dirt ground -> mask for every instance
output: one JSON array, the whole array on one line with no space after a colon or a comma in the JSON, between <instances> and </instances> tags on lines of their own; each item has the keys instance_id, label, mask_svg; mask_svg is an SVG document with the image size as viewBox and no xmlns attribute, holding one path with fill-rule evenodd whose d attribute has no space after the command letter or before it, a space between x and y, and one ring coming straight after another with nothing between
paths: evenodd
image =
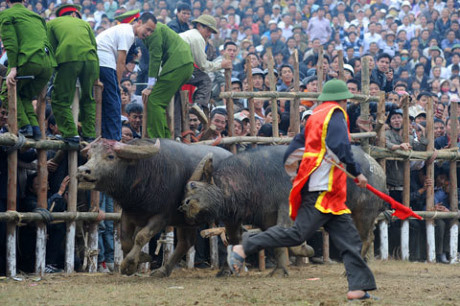
<instances>
[{"instance_id":1,"label":"dirt ground","mask_svg":"<svg viewBox=\"0 0 460 306\"><path fill-rule=\"evenodd\" d=\"M348 303L345 297L347 286L343 265L339 263L318 265L312 264L302 267L290 267L290 276L286 278L279 276L270 278L266 277L268 271L262 272L252 270L237 277L215 278L216 271L209 269L175 269L170 278L156 279L147 275L123 276L116 274L97 274L77 273L67 276L63 274L46 275L41 281L30 275L21 281L9 279L0 279L0 304L5 305L248 305L252 304L263 305L336 305L349 304L372 305L376 304L387 305L460 305L460 265L449 265L390 261L386 262L374 261L369 265L374 272L379 289L372 292L379 300Z\"/></svg>"}]
</instances>

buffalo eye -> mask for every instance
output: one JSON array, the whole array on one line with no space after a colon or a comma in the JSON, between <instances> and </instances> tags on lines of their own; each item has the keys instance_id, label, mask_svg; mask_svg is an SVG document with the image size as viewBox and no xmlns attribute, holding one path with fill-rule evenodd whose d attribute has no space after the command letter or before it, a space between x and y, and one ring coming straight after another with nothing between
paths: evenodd
<instances>
[{"instance_id":1,"label":"buffalo eye","mask_svg":"<svg viewBox=\"0 0 460 306\"><path fill-rule=\"evenodd\" d=\"M197 183L191 182L190 184L190 188L193 189L195 189L197 187L196 184Z\"/></svg>"},{"instance_id":2,"label":"buffalo eye","mask_svg":"<svg viewBox=\"0 0 460 306\"><path fill-rule=\"evenodd\" d=\"M115 156L113 155L109 155L108 154L107 159L111 160L115 159Z\"/></svg>"}]
</instances>

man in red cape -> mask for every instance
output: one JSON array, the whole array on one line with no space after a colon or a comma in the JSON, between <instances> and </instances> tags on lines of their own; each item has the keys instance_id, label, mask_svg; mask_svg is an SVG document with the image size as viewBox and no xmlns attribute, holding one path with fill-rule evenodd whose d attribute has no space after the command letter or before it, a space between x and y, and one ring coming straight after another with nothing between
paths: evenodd
<instances>
[{"instance_id":1,"label":"man in red cape","mask_svg":"<svg viewBox=\"0 0 460 306\"><path fill-rule=\"evenodd\" d=\"M346 85L343 81L334 79L326 83L321 94L317 99L324 102L316 108L308 120L305 129L305 149L297 175L294 181L290 196L290 216L295 222L292 228L286 228L275 226L270 228L264 232L254 235L243 235L243 241L242 245L229 246L227 259L230 269L236 273L240 273L246 255L256 252L261 249L279 247L285 247L299 245L310 238L317 229L322 226L327 230L333 242L340 251L346 270L349 288L347 299L352 300L367 299L372 298L367 291L376 289L375 278L360 254L362 244L358 233L350 215L351 212L346 205L346 173L324 159L331 159L338 163L345 163L349 172L357 177L357 185L363 188L367 186L367 179L361 172L359 165L354 161L349 140L348 116L345 110L347 99L353 96L348 90Z\"/></svg>"}]
</instances>

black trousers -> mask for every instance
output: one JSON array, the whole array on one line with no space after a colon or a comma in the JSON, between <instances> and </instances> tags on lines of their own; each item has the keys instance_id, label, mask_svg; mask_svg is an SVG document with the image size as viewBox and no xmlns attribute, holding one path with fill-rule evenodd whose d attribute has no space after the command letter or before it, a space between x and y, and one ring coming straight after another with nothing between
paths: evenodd
<instances>
[{"instance_id":1,"label":"black trousers","mask_svg":"<svg viewBox=\"0 0 460 306\"><path fill-rule=\"evenodd\" d=\"M243 235L243 246L244 250L247 255L260 250L260 249L282 247L296 246L309 239L319 227L324 226L333 242L339 250L345 266L348 282L349 290L375 290L376 286L373 274L360 254L362 243L356 228L349 214L337 215L322 213L314 207L320 192L302 192L302 203L293 226L289 228L277 226L272 227L264 232L252 235Z\"/></svg>"}]
</instances>

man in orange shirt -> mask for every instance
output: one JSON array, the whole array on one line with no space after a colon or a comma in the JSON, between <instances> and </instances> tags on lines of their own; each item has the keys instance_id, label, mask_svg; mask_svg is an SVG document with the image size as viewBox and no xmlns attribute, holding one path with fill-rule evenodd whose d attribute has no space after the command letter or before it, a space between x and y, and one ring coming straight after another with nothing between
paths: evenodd
<instances>
[{"instance_id":1,"label":"man in orange shirt","mask_svg":"<svg viewBox=\"0 0 460 306\"><path fill-rule=\"evenodd\" d=\"M243 241L242 245L229 246L227 259L230 269L237 274L241 271L246 255L265 248L296 246L309 239L316 230L322 226L329 232L330 237L341 253L346 270L349 288L347 295L348 300L368 299L373 298L366 292L376 289L374 276L360 254L362 243L350 215L351 212L346 205L346 174L327 160L333 160L337 163L343 163L347 165L347 170L357 177L357 185L363 188L367 185L367 178L362 174L359 166L354 160L349 140L348 121L345 109L348 98L353 96L348 90L344 81L334 79L325 83L322 94L317 99L324 102L316 108L306 123L305 134L305 147L302 160L290 194L290 217L295 220L294 226L290 228L274 226L264 232L254 235L243 235ZM287 154L293 149L291 145Z\"/></svg>"}]
</instances>

